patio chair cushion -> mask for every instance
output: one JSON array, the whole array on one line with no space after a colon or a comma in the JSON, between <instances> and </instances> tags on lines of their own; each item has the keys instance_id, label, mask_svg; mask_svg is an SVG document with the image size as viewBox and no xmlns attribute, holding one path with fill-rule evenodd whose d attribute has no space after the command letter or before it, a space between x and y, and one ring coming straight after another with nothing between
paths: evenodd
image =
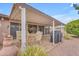
<instances>
[{"instance_id":1,"label":"patio chair cushion","mask_svg":"<svg viewBox=\"0 0 79 59\"><path fill-rule=\"evenodd\" d=\"M38 31L36 34L35 39L36 37L36 41L40 41L42 38L42 32Z\"/></svg>"}]
</instances>

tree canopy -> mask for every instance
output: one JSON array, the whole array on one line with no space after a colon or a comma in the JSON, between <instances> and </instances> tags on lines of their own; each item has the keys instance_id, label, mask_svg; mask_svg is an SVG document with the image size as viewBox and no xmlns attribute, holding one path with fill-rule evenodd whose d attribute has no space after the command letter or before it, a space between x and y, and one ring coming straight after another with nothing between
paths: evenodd
<instances>
[{"instance_id":1,"label":"tree canopy","mask_svg":"<svg viewBox=\"0 0 79 59\"><path fill-rule=\"evenodd\" d=\"M79 10L79 4L73 4L73 7L77 10Z\"/></svg>"},{"instance_id":2,"label":"tree canopy","mask_svg":"<svg viewBox=\"0 0 79 59\"><path fill-rule=\"evenodd\" d=\"M65 24L65 29L67 33L73 34L79 36L79 19L69 22L66 26Z\"/></svg>"}]
</instances>

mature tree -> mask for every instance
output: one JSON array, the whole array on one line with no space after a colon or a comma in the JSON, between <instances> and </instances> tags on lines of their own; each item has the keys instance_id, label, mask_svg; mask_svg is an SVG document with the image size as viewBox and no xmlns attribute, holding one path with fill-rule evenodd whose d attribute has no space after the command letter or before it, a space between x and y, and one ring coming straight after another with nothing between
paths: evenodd
<instances>
[{"instance_id":1,"label":"mature tree","mask_svg":"<svg viewBox=\"0 0 79 59\"><path fill-rule=\"evenodd\" d=\"M79 3L77 4L73 4L73 6L78 12L79 15Z\"/></svg>"},{"instance_id":2,"label":"mature tree","mask_svg":"<svg viewBox=\"0 0 79 59\"><path fill-rule=\"evenodd\" d=\"M66 32L72 34L79 36L79 19L72 21L68 23L65 27Z\"/></svg>"}]
</instances>

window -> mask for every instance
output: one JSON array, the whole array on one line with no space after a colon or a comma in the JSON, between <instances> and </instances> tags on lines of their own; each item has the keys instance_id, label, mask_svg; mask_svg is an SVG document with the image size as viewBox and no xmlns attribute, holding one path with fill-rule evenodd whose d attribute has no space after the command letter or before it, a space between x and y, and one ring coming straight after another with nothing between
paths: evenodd
<instances>
[{"instance_id":1,"label":"window","mask_svg":"<svg viewBox=\"0 0 79 59\"><path fill-rule=\"evenodd\" d=\"M50 28L47 26L43 26L35 25L28 24L28 32L31 33L37 33L35 32L40 31L44 34L42 35L46 34L49 34L50 32ZM36 27L38 26L38 28Z\"/></svg>"},{"instance_id":2,"label":"window","mask_svg":"<svg viewBox=\"0 0 79 59\"><path fill-rule=\"evenodd\" d=\"M49 34L50 32L50 28L46 26L45 29L44 35L45 34Z\"/></svg>"},{"instance_id":3,"label":"window","mask_svg":"<svg viewBox=\"0 0 79 59\"><path fill-rule=\"evenodd\" d=\"M41 31L44 35L44 26L39 26L39 31Z\"/></svg>"},{"instance_id":4,"label":"window","mask_svg":"<svg viewBox=\"0 0 79 59\"><path fill-rule=\"evenodd\" d=\"M19 28L19 23L10 23L10 33L13 37L13 39L16 39L16 31L20 31Z\"/></svg>"},{"instance_id":5,"label":"window","mask_svg":"<svg viewBox=\"0 0 79 59\"><path fill-rule=\"evenodd\" d=\"M36 33L37 31L37 26L35 25L28 25L28 32L31 33Z\"/></svg>"}]
</instances>

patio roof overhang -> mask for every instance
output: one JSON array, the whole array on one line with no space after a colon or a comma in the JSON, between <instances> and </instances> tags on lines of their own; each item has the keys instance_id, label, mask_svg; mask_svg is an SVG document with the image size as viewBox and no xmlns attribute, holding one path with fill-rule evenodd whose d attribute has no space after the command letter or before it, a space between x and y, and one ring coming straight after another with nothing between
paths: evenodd
<instances>
[{"instance_id":1,"label":"patio roof overhang","mask_svg":"<svg viewBox=\"0 0 79 59\"><path fill-rule=\"evenodd\" d=\"M53 20L55 22L55 26L63 24L64 25L63 23L52 17L36 9L29 5L22 3L21 4L17 3L18 4L14 4L13 7L12 11L10 15L11 20L12 19L15 19L20 20L21 18L21 12L19 8L19 6L26 9L26 12L27 22L31 23L35 23L43 25L53 25Z\"/></svg>"},{"instance_id":2,"label":"patio roof overhang","mask_svg":"<svg viewBox=\"0 0 79 59\"><path fill-rule=\"evenodd\" d=\"M21 31L22 35L21 33L22 37L21 38L22 42L21 40L22 45L21 46L23 52L26 47L26 40L27 36L26 33L27 27L26 26L27 22L31 22L35 23L33 22L37 23L38 22L45 25L45 24L49 25L53 25L53 41L54 41L54 29L55 31L54 27L55 29L54 25L55 26L59 25L64 24L59 21L51 17L40 11L39 11L36 9L26 4L20 4L22 3L18 4L14 4L12 11L10 15L11 20L12 19L16 19L21 21L21 26L22 24L21 28L22 30ZM54 44L54 42L52 43ZM33 14L32 15L32 13L33 13ZM40 16L39 17L39 15L40 15Z\"/></svg>"},{"instance_id":3,"label":"patio roof overhang","mask_svg":"<svg viewBox=\"0 0 79 59\"><path fill-rule=\"evenodd\" d=\"M0 21L2 17L3 18L5 19L3 20L9 20L9 16L8 15L0 14Z\"/></svg>"}]
</instances>

